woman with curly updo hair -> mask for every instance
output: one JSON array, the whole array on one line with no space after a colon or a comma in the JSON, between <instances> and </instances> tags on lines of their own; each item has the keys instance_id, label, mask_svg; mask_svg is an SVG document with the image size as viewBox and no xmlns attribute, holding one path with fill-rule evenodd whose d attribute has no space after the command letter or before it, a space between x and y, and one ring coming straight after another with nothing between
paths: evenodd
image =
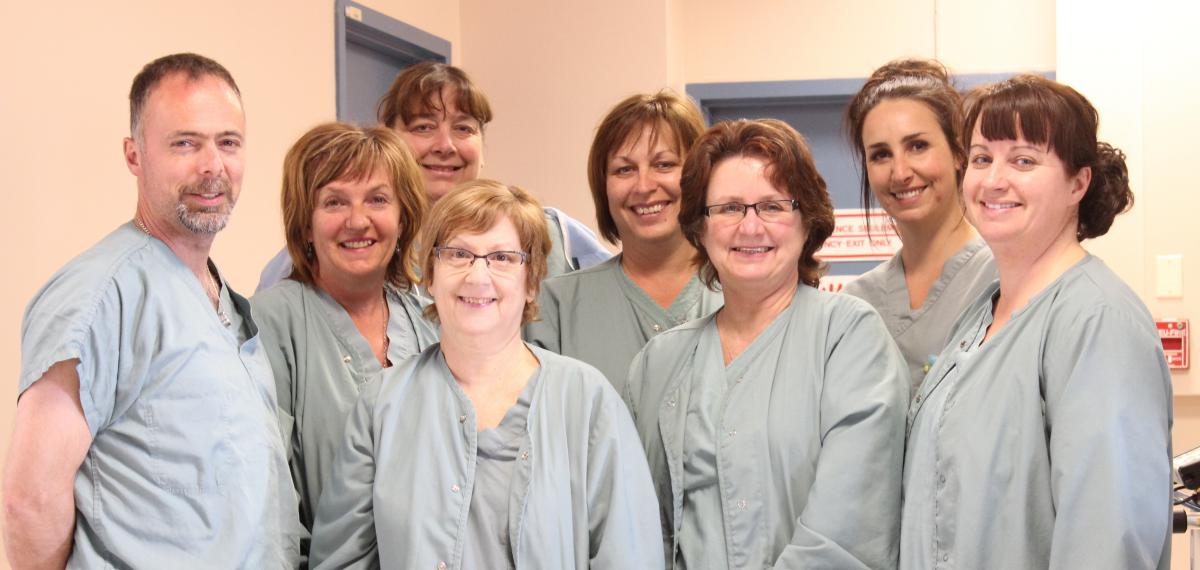
<instances>
[{"instance_id":1,"label":"woman with curly updo hair","mask_svg":"<svg viewBox=\"0 0 1200 570\"><path fill-rule=\"evenodd\" d=\"M969 97L963 139L969 156L962 186L966 214L993 252L1000 278L965 312L913 401L905 467L901 568L1077 568L1166 569L1169 565L1171 502L1171 382L1152 317L1135 293L1079 242L1105 234L1116 216L1130 207L1133 200L1123 153L1097 139L1098 113L1082 95L1070 87L1037 76L1025 75L978 89Z\"/></svg>"}]
</instances>

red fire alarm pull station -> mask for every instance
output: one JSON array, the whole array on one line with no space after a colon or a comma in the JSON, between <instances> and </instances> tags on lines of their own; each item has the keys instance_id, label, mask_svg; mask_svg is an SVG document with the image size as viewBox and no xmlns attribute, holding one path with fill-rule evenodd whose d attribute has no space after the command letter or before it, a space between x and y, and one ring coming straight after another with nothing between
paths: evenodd
<instances>
[{"instance_id":1,"label":"red fire alarm pull station","mask_svg":"<svg viewBox=\"0 0 1200 570\"><path fill-rule=\"evenodd\" d=\"M1156 323L1163 349L1169 368L1173 370L1180 369L1187 369L1189 365L1189 323L1187 319L1166 319L1156 321Z\"/></svg>"}]
</instances>

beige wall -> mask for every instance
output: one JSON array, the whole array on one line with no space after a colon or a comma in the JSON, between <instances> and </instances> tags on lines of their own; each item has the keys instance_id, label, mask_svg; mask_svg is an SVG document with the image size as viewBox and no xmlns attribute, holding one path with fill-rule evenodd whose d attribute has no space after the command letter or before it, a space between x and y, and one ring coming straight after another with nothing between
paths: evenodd
<instances>
[{"instance_id":1,"label":"beige wall","mask_svg":"<svg viewBox=\"0 0 1200 570\"><path fill-rule=\"evenodd\" d=\"M1193 362L1190 372L1174 375L1176 392L1200 402L1200 364L1194 355L1200 344L1200 335L1195 335L1195 328L1200 326L1200 239L1195 218L1200 211L1200 192L1191 186L1190 167L1198 164L1192 152L1200 129L1200 113L1196 109L1195 94L1200 91L1200 79L1194 71L1200 67L1200 49L1185 36L1186 22L1195 22L1200 16L1200 4L1151 1L1155 9L1146 14L1141 36L1145 43L1143 81L1143 170L1140 207L1144 209L1144 259L1130 270L1147 276L1142 292L1154 315L1162 317L1189 317L1193 328ZM1184 258L1184 296L1180 299L1155 299L1155 257L1163 254L1182 254ZM1179 451L1200 445L1200 430L1190 430L1187 445Z\"/></svg>"},{"instance_id":2,"label":"beige wall","mask_svg":"<svg viewBox=\"0 0 1200 570\"><path fill-rule=\"evenodd\" d=\"M1134 11L1125 3L1109 1L1058 0L1058 27L1059 77L1088 96L1100 111L1102 138L1126 151L1137 202L1133 210L1119 219L1110 234L1087 246L1099 255L1137 291L1156 317L1189 317L1193 327L1200 324L1200 301L1195 284L1200 283L1200 245L1193 216L1200 211L1200 195L1190 186L1189 167L1196 163L1191 150L1200 127L1200 115L1195 110L1194 95L1200 88L1200 79L1191 71L1200 66L1200 51L1189 40L1189 23L1200 19L1200 7L1193 3L1153 0ZM1191 370L1172 373L1176 397L1173 439L1176 454L1200 445L1200 377L1194 363ZM1184 255L1184 296L1180 299L1156 299L1155 257L1164 254ZM1172 569L1188 569L1189 545L1182 534L1175 538Z\"/></svg>"},{"instance_id":3,"label":"beige wall","mask_svg":"<svg viewBox=\"0 0 1200 570\"><path fill-rule=\"evenodd\" d=\"M491 0L462 0L463 64L490 99L497 116L486 132L483 176L522 186L538 195L546 205L562 208L574 217L595 227L595 217L586 177L587 154L596 125L610 107L628 94L658 90L669 84L668 4L662 0L611 0L607 2L563 2L555 0L527 0L519 2L495 2Z\"/></svg>"},{"instance_id":4,"label":"beige wall","mask_svg":"<svg viewBox=\"0 0 1200 570\"><path fill-rule=\"evenodd\" d=\"M972 73L1054 69L1055 63L1055 13L1053 0L1017 0L1001 3L988 0L917 0L900 3L883 0L850 0L843 2L772 0L757 2L732 3L722 0L688 0L685 12L685 76L688 83L783 80L864 76L889 59L908 56L939 58L957 73ZM980 21L992 29L1020 29L1021 41L999 41L979 35Z\"/></svg>"}]
</instances>

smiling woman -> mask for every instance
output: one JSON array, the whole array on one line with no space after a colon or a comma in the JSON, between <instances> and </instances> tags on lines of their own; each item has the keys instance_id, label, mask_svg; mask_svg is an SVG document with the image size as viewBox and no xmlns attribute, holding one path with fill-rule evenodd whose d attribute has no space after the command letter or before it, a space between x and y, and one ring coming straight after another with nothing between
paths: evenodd
<instances>
[{"instance_id":1,"label":"smiling woman","mask_svg":"<svg viewBox=\"0 0 1200 570\"><path fill-rule=\"evenodd\" d=\"M320 189L316 197L316 207L312 213L311 240L318 267L323 269L315 276L319 286L326 290L350 287L350 283L333 283L333 281L382 281L395 250L400 224L400 208L395 199L389 174L385 168L380 167L357 180L349 179L334 180Z\"/></svg>"},{"instance_id":2,"label":"smiling woman","mask_svg":"<svg viewBox=\"0 0 1200 570\"><path fill-rule=\"evenodd\" d=\"M483 164L483 129L493 118L490 104L461 68L433 62L423 62L414 65L399 74L387 92L381 97L378 107L378 117L381 124L398 131L412 150L424 176L428 198L435 202L460 183L477 179Z\"/></svg>"},{"instance_id":3,"label":"smiling woman","mask_svg":"<svg viewBox=\"0 0 1200 570\"><path fill-rule=\"evenodd\" d=\"M1106 233L1115 217L1133 202L1123 153L1097 140L1098 113L1075 89L1040 77L1020 76L979 89L969 98L964 139L970 157L962 185L967 215L993 250L1000 278L967 308L914 401L906 450L901 568L926 569L947 562L961 568L1096 568L1161 569L1169 566L1171 499L1171 380L1152 319L1143 303L1113 272L1081 246L1080 241Z\"/></svg>"},{"instance_id":4,"label":"smiling woman","mask_svg":"<svg viewBox=\"0 0 1200 570\"><path fill-rule=\"evenodd\" d=\"M535 344L596 366L618 390L623 389L631 360L650 338L675 326L711 313L722 305L720 292L707 288L696 278L695 248L684 239L678 220L680 208L680 178L684 157L704 128L700 112L691 101L666 91L653 94L632 95L616 105L600 123L589 152L588 179L601 233L608 240L622 245L623 253L594 267L547 279L541 297L542 318L527 327L525 337Z\"/></svg>"},{"instance_id":5,"label":"smiling woman","mask_svg":"<svg viewBox=\"0 0 1200 570\"><path fill-rule=\"evenodd\" d=\"M846 112L846 127L852 144L859 154L862 180L862 201L865 211L874 199L890 216L904 244L896 255L847 285L843 292L864 299L878 311L908 363L914 395L961 313L997 277L991 253L965 218L959 192L966 156L959 132L961 128L961 98L943 65L933 60L897 60L878 68L854 97Z\"/></svg>"},{"instance_id":6,"label":"smiling woman","mask_svg":"<svg viewBox=\"0 0 1200 570\"><path fill-rule=\"evenodd\" d=\"M711 286L722 285L726 305L716 313L654 337L633 361L625 394L647 453L662 510L668 562L677 568L894 568L899 535L900 479L908 381L900 355L877 314L861 299L816 290L822 266L813 256L833 230L832 203L803 138L785 123L768 120L717 123L699 138L683 166L680 225L700 256L700 276Z\"/></svg>"},{"instance_id":7,"label":"smiling woman","mask_svg":"<svg viewBox=\"0 0 1200 570\"><path fill-rule=\"evenodd\" d=\"M333 478L339 482L322 500L313 535L313 562L317 567L342 568L353 561L384 568L662 568L661 535L650 478L633 426L619 396L592 366L523 343L518 332L537 315L536 296L550 249L542 208L528 192L492 181L477 180L456 188L435 205L422 236L423 272L435 301L426 312L442 324L442 341L367 386L346 427L345 442L338 454Z\"/></svg>"},{"instance_id":8,"label":"smiling woman","mask_svg":"<svg viewBox=\"0 0 1200 570\"><path fill-rule=\"evenodd\" d=\"M339 122L314 127L294 144L285 159L282 203L288 246L294 268L290 277L251 299L275 377L284 436L289 442L291 470L301 498L301 520L310 530L322 491L329 482L332 460L348 415L363 383L382 369L400 363L437 340L436 329L420 315L425 302L411 291L415 279L411 265L411 247L427 207L417 166L398 135L388 128L361 128Z\"/></svg>"}]
</instances>

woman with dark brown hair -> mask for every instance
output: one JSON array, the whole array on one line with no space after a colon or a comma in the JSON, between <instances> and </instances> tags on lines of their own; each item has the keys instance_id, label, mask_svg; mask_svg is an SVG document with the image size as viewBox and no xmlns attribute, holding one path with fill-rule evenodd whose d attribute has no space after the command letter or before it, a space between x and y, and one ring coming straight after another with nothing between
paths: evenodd
<instances>
[{"instance_id":1,"label":"woman with dark brown hair","mask_svg":"<svg viewBox=\"0 0 1200 570\"><path fill-rule=\"evenodd\" d=\"M619 391L624 387L631 360L649 339L665 330L710 313L721 306L721 294L704 286L696 276L695 249L684 237L679 225L680 179L685 155L705 128L699 109L689 100L667 91L630 96L615 106L599 125L589 154L588 177L601 234L611 242L623 245L621 254L594 267L547 279L540 297L541 319L526 328L526 337L533 343L598 367Z\"/></svg>"},{"instance_id":2,"label":"woman with dark brown hair","mask_svg":"<svg viewBox=\"0 0 1200 570\"><path fill-rule=\"evenodd\" d=\"M961 99L942 64L929 60L896 60L877 69L852 100L847 110L846 124L853 146L858 150L862 180L861 196L864 209L876 202L888 213L904 245L900 252L844 287L844 292L866 300L879 312L907 362L914 394L962 311L996 278L991 253L965 218L958 188L966 158L961 141Z\"/></svg>"},{"instance_id":3,"label":"woman with dark brown hair","mask_svg":"<svg viewBox=\"0 0 1200 570\"><path fill-rule=\"evenodd\" d=\"M1098 113L1074 88L1029 74L978 89L969 99L963 139L969 155L962 191L967 215L994 253L999 279L967 309L913 402L905 466L901 568L1077 568L1166 569L1169 565L1171 501L1171 383L1155 326L1145 306L1120 278L1082 247L1080 241L1106 234L1115 217L1133 204L1123 153L1097 140Z\"/></svg>"},{"instance_id":4,"label":"woman with dark brown hair","mask_svg":"<svg viewBox=\"0 0 1200 570\"><path fill-rule=\"evenodd\" d=\"M417 164L429 203L434 203L456 186L478 178L484 165L484 131L494 115L487 97L462 68L447 64L426 61L411 65L400 72L378 103L377 114L380 125L394 130L408 146ZM548 260L548 277L594 265L612 256L587 227L555 208L544 208L552 250ZM290 275L292 267L286 251L282 251L271 260L261 273L257 290L261 291Z\"/></svg>"},{"instance_id":5,"label":"woman with dark brown hair","mask_svg":"<svg viewBox=\"0 0 1200 570\"><path fill-rule=\"evenodd\" d=\"M802 136L781 121L763 120L718 123L698 139L684 165L680 222L685 236L696 247L701 279L710 286L721 285L726 304L713 315L687 323L653 338L633 361L626 396L650 463L662 512L667 563L675 568L895 568L897 557L904 426L909 382L902 358L874 309L855 297L821 292L816 288L822 268L814 255L834 229L832 203Z\"/></svg>"}]
</instances>

